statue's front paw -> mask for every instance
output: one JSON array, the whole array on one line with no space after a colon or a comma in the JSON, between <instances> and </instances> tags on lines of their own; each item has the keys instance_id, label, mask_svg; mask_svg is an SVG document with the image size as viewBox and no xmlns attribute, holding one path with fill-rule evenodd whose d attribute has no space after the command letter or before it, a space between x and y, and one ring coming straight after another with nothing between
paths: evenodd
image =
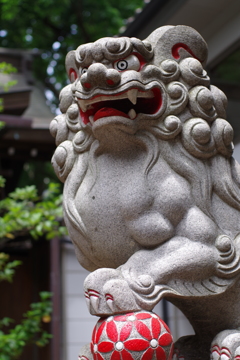
<instances>
[{"instance_id":1,"label":"statue's front paw","mask_svg":"<svg viewBox=\"0 0 240 360\"><path fill-rule=\"evenodd\" d=\"M120 271L115 269L107 268L103 268L95 271L93 273L89 274L84 283L85 295L89 311L92 315L103 316L115 314L120 313L125 313L131 311L142 310L136 302L132 291L128 285L127 281L123 277Z\"/></svg>"},{"instance_id":2,"label":"statue's front paw","mask_svg":"<svg viewBox=\"0 0 240 360\"><path fill-rule=\"evenodd\" d=\"M229 360L240 359L240 331L236 330L225 330L218 334L214 339L211 346L211 360Z\"/></svg>"},{"instance_id":3,"label":"statue's front paw","mask_svg":"<svg viewBox=\"0 0 240 360\"><path fill-rule=\"evenodd\" d=\"M78 360L93 360L93 356L91 351L90 344L87 344L85 345L81 348L78 356Z\"/></svg>"}]
</instances>

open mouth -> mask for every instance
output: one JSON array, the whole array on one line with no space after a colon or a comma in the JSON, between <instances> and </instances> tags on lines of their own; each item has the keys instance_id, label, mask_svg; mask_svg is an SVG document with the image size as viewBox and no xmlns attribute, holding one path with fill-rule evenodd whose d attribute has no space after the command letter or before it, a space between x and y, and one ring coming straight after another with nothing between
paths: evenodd
<instances>
[{"instance_id":1,"label":"open mouth","mask_svg":"<svg viewBox=\"0 0 240 360\"><path fill-rule=\"evenodd\" d=\"M152 115L158 112L161 108L162 102L161 92L159 88L153 88L153 89L146 91L135 89L131 89L122 93L115 95L102 95L104 96L99 95L92 98L88 100L84 100L77 98L80 108L80 113L84 124L88 124L90 122L92 124L98 120L98 119L106 117L119 116L127 118L133 120L141 113L145 114Z\"/></svg>"}]
</instances>

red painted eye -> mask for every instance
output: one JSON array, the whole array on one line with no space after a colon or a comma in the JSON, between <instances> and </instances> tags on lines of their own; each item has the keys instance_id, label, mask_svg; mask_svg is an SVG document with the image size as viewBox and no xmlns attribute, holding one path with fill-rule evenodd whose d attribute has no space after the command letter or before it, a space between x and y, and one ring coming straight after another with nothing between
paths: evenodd
<instances>
[{"instance_id":1,"label":"red painted eye","mask_svg":"<svg viewBox=\"0 0 240 360\"><path fill-rule=\"evenodd\" d=\"M140 62L138 58L138 57L132 54L124 59L119 60L114 63L114 68L119 71L132 70L139 71L139 70L141 66Z\"/></svg>"},{"instance_id":2,"label":"red painted eye","mask_svg":"<svg viewBox=\"0 0 240 360\"><path fill-rule=\"evenodd\" d=\"M72 68L70 68L69 73L69 78L72 83L76 80L78 76L76 71Z\"/></svg>"},{"instance_id":3,"label":"red painted eye","mask_svg":"<svg viewBox=\"0 0 240 360\"><path fill-rule=\"evenodd\" d=\"M80 74L82 75L87 72L88 69L86 68L80 68Z\"/></svg>"}]
</instances>

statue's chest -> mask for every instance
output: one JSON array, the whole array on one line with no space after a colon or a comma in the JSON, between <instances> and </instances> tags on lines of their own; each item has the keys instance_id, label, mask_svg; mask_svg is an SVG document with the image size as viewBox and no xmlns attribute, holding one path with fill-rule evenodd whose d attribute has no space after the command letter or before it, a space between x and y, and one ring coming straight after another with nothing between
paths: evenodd
<instances>
[{"instance_id":1,"label":"statue's chest","mask_svg":"<svg viewBox=\"0 0 240 360\"><path fill-rule=\"evenodd\" d=\"M91 243L92 255L99 266L106 266L115 267L124 263L133 253L142 248L157 246L174 236L175 227L183 216L183 208L187 206L189 195L186 181L174 173L172 169L160 158L150 170L146 155L140 154L138 156L125 158L116 158L108 156L101 156L89 167L76 195L75 202L78 211L87 230L88 239Z\"/></svg>"},{"instance_id":2,"label":"statue's chest","mask_svg":"<svg viewBox=\"0 0 240 360\"><path fill-rule=\"evenodd\" d=\"M152 203L152 195L146 188L146 182L143 167L145 158L137 157L133 161L120 159L115 159L109 156L101 156L90 166L78 191L75 199L75 203L78 211L86 227L88 237L91 242L92 255L98 265L114 267L119 266L125 262L134 253L141 248L141 247L129 232L127 221L128 214L149 208Z\"/></svg>"},{"instance_id":3,"label":"statue's chest","mask_svg":"<svg viewBox=\"0 0 240 360\"><path fill-rule=\"evenodd\" d=\"M100 156L93 165L89 168L77 194L77 201L81 215L88 222L98 224L98 226L110 226L114 222L121 227L123 223L127 224L146 215L149 216L154 213L154 218L158 213L162 218L161 222L172 221L172 216L173 208L175 213L183 206L185 200L189 198L189 193L185 180L178 176L163 159L159 158L153 167L149 171L149 164L146 158L146 154L138 154L138 156L130 156L126 158L118 158L108 155ZM178 217L175 215L174 220Z\"/></svg>"},{"instance_id":4,"label":"statue's chest","mask_svg":"<svg viewBox=\"0 0 240 360\"><path fill-rule=\"evenodd\" d=\"M147 182L144 167L146 167L146 161L144 156L136 156L132 158L122 158L105 155L99 157L93 165L89 167L85 177L80 187L77 195L78 199L77 202L80 206L79 209L82 214L91 214L98 217L102 215L110 217L112 216L123 217L125 213L130 213L133 211L143 210L151 205L153 198Z\"/></svg>"}]
</instances>

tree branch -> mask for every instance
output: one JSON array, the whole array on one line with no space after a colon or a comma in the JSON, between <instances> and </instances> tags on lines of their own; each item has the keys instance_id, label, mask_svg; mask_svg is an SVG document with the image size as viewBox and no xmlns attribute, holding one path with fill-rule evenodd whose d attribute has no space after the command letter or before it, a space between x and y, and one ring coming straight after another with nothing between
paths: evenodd
<instances>
[{"instance_id":1,"label":"tree branch","mask_svg":"<svg viewBox=\"0 0 240 360\"><path fill-rule=\"evenodd\" d=\"M73 1L71 2L72 6L75 10L75 14L77 18L77 23L79 27L81 30L83 38L83 42L90 42L92 41L91 37L87 31L84 25L84 21L82 15L83 11L82 4L82 0L78 0L80 1Z\"/></svg>"}]
</instances>

